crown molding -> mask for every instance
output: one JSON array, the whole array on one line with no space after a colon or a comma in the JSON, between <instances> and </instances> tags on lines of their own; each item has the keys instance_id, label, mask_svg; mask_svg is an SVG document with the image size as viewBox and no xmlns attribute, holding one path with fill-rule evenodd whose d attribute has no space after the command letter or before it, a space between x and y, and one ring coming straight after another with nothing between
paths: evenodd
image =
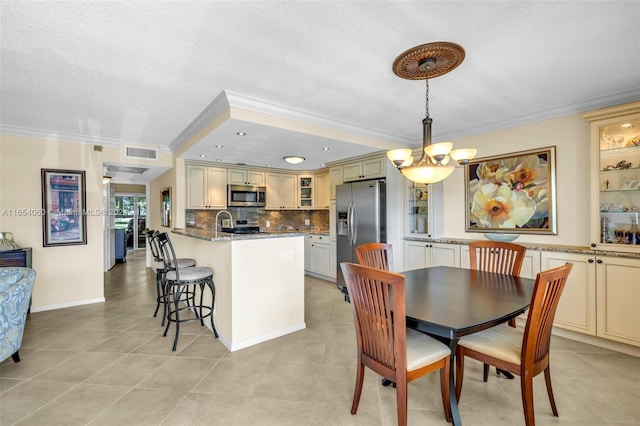
<instances>
[{"instance_id":1,"label":"crown molding","mask_svg":"<svg viewBox=\"0 0 640 426\"><path fill-rule=\"evenodd\" d=\"M79 134L66 133L57 131L47 131L35 129L10 126L0 126L0 134L41 139L64 141L85 144L95 144L109 146L118 146L123 142L119 140L109 138L83 135Z\"/></svg>"},{"instance_id":2,"label":"crown molding","mask_svg":"<svg viewBox=\"0 0 640 426\"><path fill-rule=\"evenodd\" d=\"M521 116L511 119L493 122L488 124L434 135L434 139L438 141L461 138L505 129L569 115L583 113L594 110L639 101L640 99L640 87L628 90L615 92L608 95L589 99L571 105L554 108L549 109L535 113Z\"/></svg>"}]
</instances>

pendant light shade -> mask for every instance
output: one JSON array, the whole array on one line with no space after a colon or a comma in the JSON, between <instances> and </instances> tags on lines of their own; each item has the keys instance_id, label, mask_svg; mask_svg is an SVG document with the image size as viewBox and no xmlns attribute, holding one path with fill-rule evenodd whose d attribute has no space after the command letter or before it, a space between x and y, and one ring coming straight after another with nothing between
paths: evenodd
<instances>
[{"instance_id":1,"label":"pendant light shade","mask_svg":"<svg viewBox=\"0 0 640 426\"><path fill-rule=\"evenodd\" d=\"M425 184L434 183L442 180L448 177L455 169L453 166L445 165L440 165L430 166L417 164L419 165L411 166L402 169L402 174L408 179L414 182Z\"/></svg>"}]
</instances>

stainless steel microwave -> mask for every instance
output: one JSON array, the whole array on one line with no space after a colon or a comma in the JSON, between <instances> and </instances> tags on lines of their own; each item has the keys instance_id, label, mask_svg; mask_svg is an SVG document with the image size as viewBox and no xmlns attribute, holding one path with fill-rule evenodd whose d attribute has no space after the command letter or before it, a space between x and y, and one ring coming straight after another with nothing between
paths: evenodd
<instances>
[{"instance_id":1,"label":"stainless steel microwave","mask_svg":"<svg viewBox=\"0 0 640 426\"><path fill-rule=\"evenodd\" d=\"M230 207L264 207L266 204L266 186L240 185L228 185L228 194L227 205Z\"/></svg>"}]
</instances>

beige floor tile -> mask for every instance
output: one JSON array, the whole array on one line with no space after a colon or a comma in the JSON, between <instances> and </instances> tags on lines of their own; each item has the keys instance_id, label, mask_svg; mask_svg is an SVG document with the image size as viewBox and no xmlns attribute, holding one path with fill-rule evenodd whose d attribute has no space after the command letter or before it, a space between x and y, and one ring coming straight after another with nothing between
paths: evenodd
<instances>
[{"instance_id":1,"label":"beige floor tile","mask_svg":"<svg viewBox=\"0 0 640 426\"><path fill-rule=\"evenodd\" d=\"M372 403L361 400L356 415L351 415L351 398L347 401L316 401L313 405L311 416L310 425L315 426L333 425L340 426L375 426L382 425L381 408L377 403ZM392 425L397 425L394 418Z\"/></svg>"},{"instance_id":2,"label":"beige floor tile","mask_svg":"<svg viewBox=\"0 0 640 426\"><path fill-rule=\"evenodd\" d=\"M182 349L179 348L179 352L175 356L182 357L202 358L217 359L223 359L229 352L225 346L221 342L212 335L203 334L195 337L189 344L183 342Z\"/></svg>"},{"instance_id":3,"label":"beige floor tile","mask_svg":"<svg viewBox=\"0 0 640 426\"><path fill-rule=\"evenodd\" d=\"M133 353L157 355L174 356L179 352L172 352L174 336L170 335L163 337L160 333L131 352ZM199 336L185 334L180 336L178 343L177 351L194 341Z\"/></svg>"},{"instance_id":4,"label":"beige floor tile","mask_svg":"<svg viewBox=\"0 0 640 426\"><path fill-rule=\"evenodd\" d=\"M160 389L170 389L178 391L188 392L196 386L210 371L218 360L213 360L197 358L186 358L172 357L165 362L138 384L137 387Z\"/></svg>"},{"instance_id":5,"label":"beige floor tile","mask_svg":"<svg viewBox=\"0 0 640 426\"><path fill-rule=\"evenodd\" d=\"M23 382L23 380L13 379L0 378L0 394Z\"/></svg>"},{"instance_id":6,"label":"beige floor tile","mask_svg":"<svg viewBox=\"0 0 640 426\"><path fill-rule=\"evenodd\" d=\"M89 351L98 352L106 352L127 353L132 351L154 338L156 335L152 333L134 332L122 332L87 350Z\"/></svg>"},{"instance_id":7,"label":"beige floor tile","mask_svg":"<svg viewBox=\"0 0 640 426\"><path fill-rule=\"evenodd\" d=\"M246 404L237 421L235 426L297 426L310 424L311 415L314 404L310 401L298 401L286 400L263 397L254 397Z\"/></svg>"},{"instance_id":8,"label":"beige floor tile","mask_svg":"<svg viewBox=\"0 0 640 426\"><path fill-rule=\"evenodd\" d=\"M67 391L75 385L71 383L42 382L33 380L29 380L4 392L0 396L0 425L11 425L32 413L35 410L43 406L55 398Z\"/></svg>"},{"instance_id":9,"label":"beige floor tile","mask_svg":"<svg viewBox=\"0 0 640 426\"><path fill-rule=\"evenodd\" d=\"M37 380L41 380L63 382L80 382L104 368L123 355L116 353L88 352L81 352L74 356L51 368L34 378Z\"/></svg>"},{"instance_id":10,"label":"beige floor tile","mask_svg":"<svg viewBox=\"0 0 640 426\"><path fill-rule=\"evenodd\" d=\"M126 354L86 379L83 383L88 383L108 385L126 386L131 387L137 384L170 359L168 356L161 356L138 354Z\"/></svg>"},{"instance_id":11,"label":"beige floor tile","mask_svg":"<svg viewBox=\"0 0 640 426\"><path fill-rule=\"evenodd\" d=\"M130 389L126 387L109 386L85 384L80 384L75 386L67 392L22 420L16 425L86 425L102 411L110 406L123 396Z\"/></svg>"},{"instance_id":12,"label":"beige floor tile","mask_svg":"<svg viewBox=\"0 0 640 426\"><path fill-rule=\"evenodd\" d=\"M69 351L49 350L38 350L21 356L21 362L15 364L10 357L0 365L0 377L6 378L23 379L30 379L39 374L76 355L76 352Z\"/></svg>"},{"instance_id":13,"label":"beige floor tile","mask_svg":"<svg viewBox=\"0 0 640 426\"><path fill-rule=\"evenodd\" d=\"M175 409L162 424L164 426L209 426L217 424L222 425L235 425L251 398L238 396L220 395L190 393Z\"/></svg>"},{"instance_id":14,"label":"beige floor tile","mask_svg":"<svg viewBox=\"0 0 640 426\"><path fill-rule=\"evenodd\" d=\"M294 401L312 401L314 398L315 390L322 367L311 365L270 365L261 378L257 380L253 395L259 397L283 399Z\"/></svg>"},{"instance_id":15,"label":"beige floor tile","mask_svg":"<svg viewBox=\"0 0 640 426\"><path fill-rule=\"evenodd\" d=\"M223 359L217 363L214 367L193 390L195 392L230 395L245 396L252 396L259 380L264 376L266 371L269 367L265 364L248 360Z\"/></svg>"},{"instance_id":16,"label":"beige floor tile","mask_svg":"<svg viewBox=\"0 0 640 426\"><path fill-rule=\"evenodd\" d=\"M92 426L153 426L161 424L174 410L187 395L183 392L163 389L151 389L133 388L115 403L105 410L100 413L91 423Z\"/></svg>"},{"instance_id":17,"label":"beige floor tile","mask_svg":"<svg viewBox=\"0 0 640 426\"><path fill-rule=\"evenodd\" d=\"M50 345L49 348L54 349L74 351L83 351L99 344L119 333L118 331L98 330L80 330L75 334Z\"/></svg>"}]
</instances>

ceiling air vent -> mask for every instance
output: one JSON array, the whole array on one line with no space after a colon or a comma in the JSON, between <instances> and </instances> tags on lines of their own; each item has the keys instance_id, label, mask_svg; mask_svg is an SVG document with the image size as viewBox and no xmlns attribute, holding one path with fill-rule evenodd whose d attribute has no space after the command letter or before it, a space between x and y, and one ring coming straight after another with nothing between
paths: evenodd
<instances>
[{"instance_id":1,"label":"ceiling air vent","mask_svg":"<svg viewBox=\"0 0 640 426\"><path fill-rule=\"evenodd\" d=\"M157 159L157 151L154 149L148 149L136 147L126 147L126 151L125 156L131 158L153 159L153 160Z\"/></svg>"},{"instance_id":2,"label":"ceiling air vent","mask_svg":"<svg viewBox=\"0 0 640 426\"><path fill-rule=\"evenodd\" d=\"M132 174L136 174L141 175L148 171L150 168L140 167L129 166L111 165L107 165L106 168L107 172L127 173Z\"/></svg>"}]
</instances>

